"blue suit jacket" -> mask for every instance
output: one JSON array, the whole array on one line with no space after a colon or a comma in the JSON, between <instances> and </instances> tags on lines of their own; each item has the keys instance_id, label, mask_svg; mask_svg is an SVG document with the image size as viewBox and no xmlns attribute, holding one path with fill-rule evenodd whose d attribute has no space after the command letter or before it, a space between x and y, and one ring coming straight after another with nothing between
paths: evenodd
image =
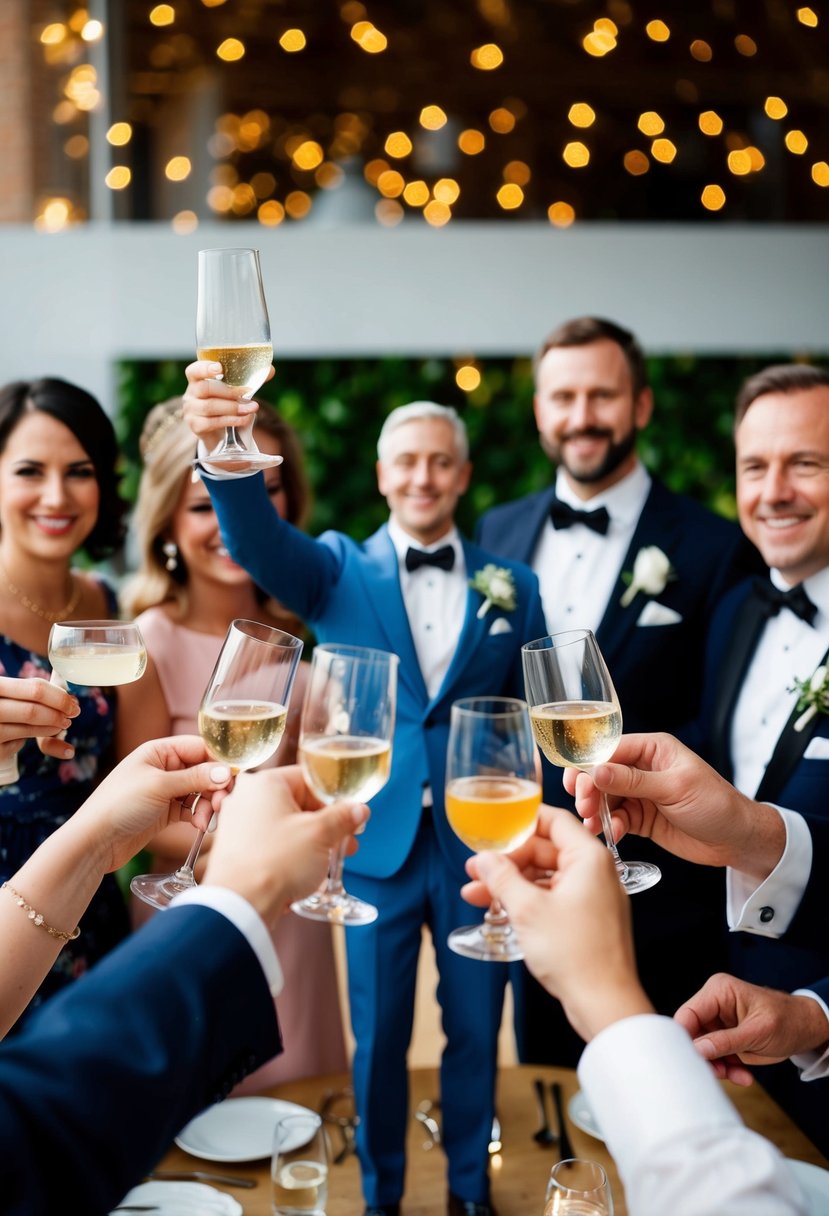
<instances>
[{"instance_id":1,"label":"blue suit jacket","mask_svg":"<svg viewBox=\"0 0 829 1216\"><path fill-rule=\"evenodd\" d=\"M403 865L412 847L421 817L423 787L430 784L434 801L433 817L441 850L464 881L463 865L470 853L449 827L442 804L451 702L459 698L477 695L524 695L519 647L526 641L544 635L545 627L537 579L531 571L517 562L501 562L513 571L518 603L511 613L492 607L481 620L476 614L484 598L470 587L462 630L456 652L437 695L429 697L419 666L400 587L397 556L385 525L362 544L331 530L315 540L278 518L267 495L261 475L244 479L207 482L228 550L261 586L310 625L321 642L338 642L390 650L400 657L397 712L391 771L387 785L372 800L372 817L356 855L347 861L347 870L375 878L390 877ZM493 560L492 555L463 539L464 554L469 575ZM494 633L491 629L498 618L506 621L510 629Z\"/></svg>"},{"instance_id":2,"label":"blue suit jacket","mask_svg":"<svg viewBox=\"0 0 829 1216\"><path fill-rule=\"evenodd\" d=\"M195 905L175 908L153 919L82 978L46 1003L20 1035L0 1045L0 1208L8 1216L64 1211L105 1214L157 1163L184 1124L281 1048L272 997L257 959L244 937L222 914Z\"/></svg>"}]
</instances>

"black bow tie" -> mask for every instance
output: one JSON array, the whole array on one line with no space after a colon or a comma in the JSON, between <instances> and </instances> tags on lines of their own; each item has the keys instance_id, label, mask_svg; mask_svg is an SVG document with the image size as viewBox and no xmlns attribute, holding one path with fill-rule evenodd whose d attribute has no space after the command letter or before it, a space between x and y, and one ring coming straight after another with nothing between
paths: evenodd
<instances>
[{"instance_id":1,"label":"black bow tie","mask_svg":"<svg viewBox=\"0 0 829 1216\"><path fill-rule=\"evenodd\" d=\"M610 517L606 508L602 507L589 511L576 509L555 497L551 503L549 515L555 529L567 528L576 523L581 523L602 535L606 535L609 527Z\"/></svg>"},{"instance_id":2,"label":"black bow tie","mask_svg":"<svg viewBox=\"0 0 829 1216\"><path fill-rule=\"evenodd\" d=\"M405 559L406 569L411 572L416 570L422 566L433 566L446 571L451 571L455 561L455 551L452 545L446 545L438 549L430 552L410 547L407 551Z\"/></svg>"},{"instance_id":3,"label":"black bow tie","mask_svg":"<svg viewBox=\"0 0 829 1216\"><path fill-rule=\"evenodd\" d=\"M801 583L786 591L782 591L769 581L757 579L753 588L755 596L761 600L766 607L769 617L777 615L781 609L788 608L796 615L807 623L812 625L818 610L816 605L811 601Z\"/></svg>"}]
</instances>

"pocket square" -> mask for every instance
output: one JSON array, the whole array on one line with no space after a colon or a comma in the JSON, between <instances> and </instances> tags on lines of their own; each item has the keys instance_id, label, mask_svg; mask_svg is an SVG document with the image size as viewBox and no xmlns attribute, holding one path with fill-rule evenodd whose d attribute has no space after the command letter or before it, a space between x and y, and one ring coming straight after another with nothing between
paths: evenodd
<instances>
[{"instance_id":1,"label":"pocket square","mask_svg":"<svg viewBox=\"0 0 829 1216\"><path fill-rule=\"evenodd\" d=\"M817 736L811 739L803 755L803 759L824 760L829 760L829 738Z\"/></svg>"},{"instance_id":2,"label":"pocket square","mask_svg":"<svg viewBox=\"0 0 829 1216\"><path fill-rule=\"evenodd\" d=\"M683 619L680 613L651 599L643 608L637 620L637 626L659 626L680 623Z\"/></svg>"},{"instance_id":3,"label":"pocket square","mask_svg":"<svg viewBox=\"0 0 829 1216\"><path fill-rule=\"evenodd\" d=\"M495 636L501 634L513 632L511 625L507 619L503 617L498 617L493 622L488 632L490 636Z\"/></svg>"}]
</instances>

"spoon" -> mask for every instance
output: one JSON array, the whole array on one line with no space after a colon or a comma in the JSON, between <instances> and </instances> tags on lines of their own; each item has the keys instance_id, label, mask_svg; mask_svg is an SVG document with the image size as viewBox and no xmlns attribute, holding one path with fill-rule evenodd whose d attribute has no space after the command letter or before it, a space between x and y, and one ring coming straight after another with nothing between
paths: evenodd
<instances>
[{"instance_id":1,"label":"spoon","mask_svg":"<svg viewBox=\"0 0 829 1216\"><path fill-rule=\"evenodd\" d=\"M549 1145L555 1143L557 1138L549 1124L544 1083L541 1078L535 1078L533 1084L541 1121L541 1125L533 1135L533 1139L540 1145Z\"/></svg>"}]
</instances>

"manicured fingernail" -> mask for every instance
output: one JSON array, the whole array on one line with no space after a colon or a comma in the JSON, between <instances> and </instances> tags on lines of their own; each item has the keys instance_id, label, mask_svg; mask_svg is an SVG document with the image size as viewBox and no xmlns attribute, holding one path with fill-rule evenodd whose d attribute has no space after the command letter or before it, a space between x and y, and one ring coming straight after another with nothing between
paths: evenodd
<instances>
[{"instance_id":1,"label":"manicured fingernail","mask_svg":"<svg viewBox=\"0 0 829 1216\"><path fill-rule=\"evenodd\" d=\"M231 774L230 769L225 766L215 766L210 771L210 778L211 782L219 784L228 781Z\"/></svg>"},{"instance_id":2,"label":"manicured fingernail","mask_svg":"<svg viewBox=\"0 0 829 1216\"><path fill-rule=\"evenodd\" d=\"M214 833L218 825L218 815L214 812L208 825L207 831L210 833Z\"/></svg>"}]
</instances>

